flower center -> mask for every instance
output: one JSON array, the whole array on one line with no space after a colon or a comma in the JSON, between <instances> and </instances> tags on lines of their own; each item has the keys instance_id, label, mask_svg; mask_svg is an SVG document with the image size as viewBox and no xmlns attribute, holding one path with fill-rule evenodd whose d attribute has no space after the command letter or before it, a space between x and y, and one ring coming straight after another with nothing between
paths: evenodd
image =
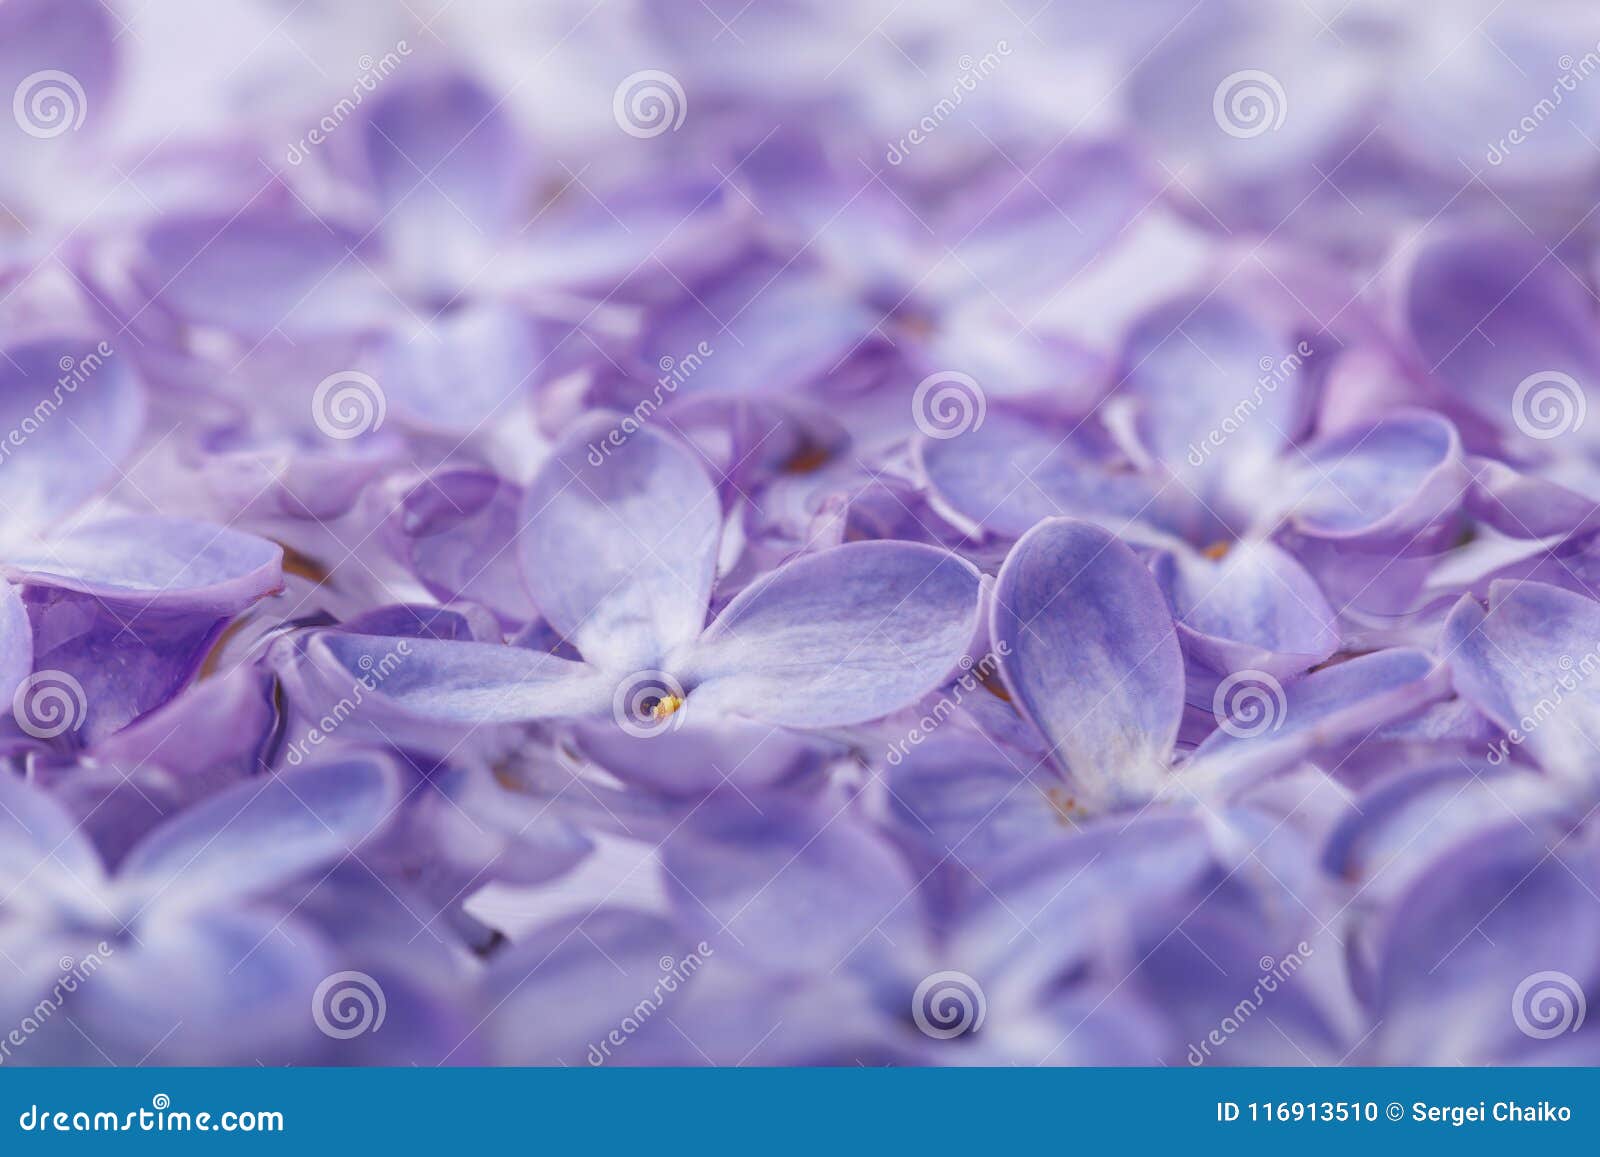
<instances>
[{"instance_id":1,"label":"flower center","mask_svg":"<svg viewBox=\"0 0 1600 1157\"><path fill-rule=\"evenodd\" d=\"M1225 557L1231 548L1231 543L1226 540L1219 540L1206 547L1202 552L1204 557L1213 561L1218 561Z\"/></svg>"},{"instance_id":2,"label":"flower center","mask_svg":"<svg viewBox=\"0 0 1600 1157\"><path fill-rule=\"evenodd\" d=\"M684 698L674 694L667 694L658 699L650 709L650 716L652 720L659 721L668 718L680 709L684 703Z\"/></svg>"}]
</instances>

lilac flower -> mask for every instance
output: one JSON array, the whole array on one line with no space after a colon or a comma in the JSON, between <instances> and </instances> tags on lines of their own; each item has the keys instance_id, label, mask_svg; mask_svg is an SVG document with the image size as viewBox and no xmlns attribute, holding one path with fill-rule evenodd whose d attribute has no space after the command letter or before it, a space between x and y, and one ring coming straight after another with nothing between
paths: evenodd
<instances>
[{"instance_id":1,"label":"lilac flower","mask_svg":"<svg viewBox=\"0 0 1600 1157\"><path fill-rule=\"evenodd\" d=\"M378 689L378 700L402 715L467 725L597 717L614 709L619 723L645 731L681 725L677 712L693 723L730 716L782 727L835 728L876 719L913 702L952 672L977 632L979 577L974 567L948 552L909 543L855 543L799 558L739 592L707 627L722 519L717 492L694 454L672 439L647 428L623 437L614 415L598 414L580 424L557 447L527 490L516 545L532 600L582 661L511 645L419 640ZM329 632L318 635L308 653L319 668L353 678L374 667L393 643L379 636Z\"/></svg>"},{"instance_id":2,"label":"lilac flower","mask_svg":"<svg viewBox=\"0 0 1600 1157\"><path fill-rule=\"evenodd\" d=\"M8 983L8 1023L39 1002L71 960L96 958L101 968L74 987L47 1039L36 1043L44 1061L135 1063L157 1057L169 1063L212 1061L254 1050L263 1058L294 1055L312 1041L309 996L336 963L330 946L269 898L295 879L337 863L387 821L399 796L394 770L380 759L348 757L337 762L239 785L183 813L138 842L114 867L108 866L67 815L48 797L8 776L0 779L0 822L6 826L0 881L5 898L0 924L8 955L23 971L23 983Z\"/></svg>"}]
</instances>

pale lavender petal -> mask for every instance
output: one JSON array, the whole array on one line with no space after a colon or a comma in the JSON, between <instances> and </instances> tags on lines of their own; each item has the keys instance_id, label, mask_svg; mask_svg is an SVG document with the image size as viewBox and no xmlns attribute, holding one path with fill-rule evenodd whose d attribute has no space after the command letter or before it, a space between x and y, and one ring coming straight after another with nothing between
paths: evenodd
<instances>
[{"instance_id":1,"label":"pale lavender petal","mask_svg":"<svg viewBox=\"0 0 1600 1157\"><path fill-rule=\"evenodd\" d=\"M1092 808L1112 807L1147 799L1165 780L1183 708L1184 674L1176 631L1164 596L1139 558L1102 528L1058 518L1041 524L1018 541L997 578L990 634L1002 655L1001 670L1017 706L1048 739L1053 755Z\"/></svg>"},{"instance_id":2,"label":"pale lavender petal","mask_svg":"<svg viewBox=\"0 0 1600 1157\"><path fill-rule=\"evenodd\" d=\"M722 519L719 497L698 458L683 444L620 414L596 413L570 430L529 486L518 547L530 592L545 617L593 664L619 672L658 667L669 650L697 637L704 625Z\"/></svg>"},{"instance_id":3,"label":"pale lavender petal","mask_svg":"<svg viewBox=\"0 0 1600 1157\"><path fill-rule=\"evenodd\" d=\"M980 575L975 568L954 554L937 548L902 542L861 542L833 548L791 562L742 591L682 658L694 709L716 709L787 727L826 727L865 722L914 703L952 673L978 633Z\"/></svg>"}]
</instances>

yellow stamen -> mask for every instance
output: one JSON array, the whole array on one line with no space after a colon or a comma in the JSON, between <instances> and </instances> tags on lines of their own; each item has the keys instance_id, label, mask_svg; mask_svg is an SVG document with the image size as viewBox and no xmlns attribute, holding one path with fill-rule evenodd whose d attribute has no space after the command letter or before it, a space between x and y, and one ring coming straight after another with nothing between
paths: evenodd
<instances>
[{"instance_id":1,"label":"yellow stamen","mask_svg":"<svg viewBox=\"0 0 1600 1157\"><path fill-rule=\"evenodd\" d=\"M1220 560L1228 554L1232 544L1225 540L1219 540L1205 548L1202 554L1208 559L1214 561Z\"/></svg>"},{"instance_id":2,"label":"yellow stamen","mask_svg":"<svg viewBox=\"0 0 1600 1157\"><path fill-rule=\"evenodd\" d=\"M659 699L651 710L651 719L658 721L663 720L671 716L683 706L685 700L681 697L673 694L667 694Z\"/></svg>"}]
</instances>

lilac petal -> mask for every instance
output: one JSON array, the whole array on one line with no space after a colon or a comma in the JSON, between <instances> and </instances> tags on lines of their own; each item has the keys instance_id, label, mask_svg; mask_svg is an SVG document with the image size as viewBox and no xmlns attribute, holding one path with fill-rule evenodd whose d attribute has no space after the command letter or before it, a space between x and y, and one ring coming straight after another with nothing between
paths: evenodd
<instances>
[{"instance_id":1,"label":"lilac petal","mask_svg":"<svg viewBox=\"0 0 1600 1157\"><path fill-rule=\"evenodd\" d=\"M91 884L103 878L102 862L89 842L80 834L74 818L52 796L7 771L0 775L0 894L7 909L24 909L47 894L50 880L75 878Z\"/></svg>"},{"instance_id":2,"label":"lilac petal","mask_svg":"<svg viewBox=\"0 0 1600 1157\"><path fill-rule=\"evenodd\" d=\"M1183 709L1184 673L1176 632L1161 589L1134 553L1101 528L1055 518L1039 525L1016 544L997 577L990 632L1000 654L1003 678L1020 710L1049 741L1053 755L1093 808L1113 807L1150 797L1165 778Z\"/></svg>"},{"instance_id":3,"label":"lilac petal","mask_svg":"<svg viewBox=\"0 0 1600 1157\"><path fill-rule=\"evenodd\" d=\"M1470 763L1456 756L1440 756L1431 764L1390 775L1357 798L1352 809L1329 836L1321 857L1326 870L1359 888L1359 905L1376 912L1385 911L1437 856L1456 844L1481 838L1486 832L1518 816L1554 815L1562 803L1548 780L1524 769L1496 766L1493 754L1487 761L1480 757Z\"/></svg>"},{"instance_id":4,"label":"lilac petal","mask_svg":"<svg viewBox=\"0 0 1600 1157\"><path fill-rule=\"evenodd\" d=\"M530 167L505 104L465 75L447 74L408 79L383 91L362 128L365 157L376 195L382 230L390 255L411 283L428 292L449 292L478 275L504 236L516 225Z\"/></svg>"},{"instance_id":5,"label":"lilac petal","mask_svg":"<svg viewBox=\"0 0 1600 1157\"><path fill-rule=\"evenodd\" d=\"M207 523L156 516L130 516L93 523L62 537L13 554L0 565L0 571L15 582L86 594L102 600L128 602L147 609L230 616L282 587L282 548L267 540Z\"/></svg>"},{"instance_id":6,"label":"lilac petal","mask_svg":"<svg viewBox=\"0 0 1600 1157\"><path fill-rule=\"evenodd\" d=\"M156 710L130 724L95 747L94 758L131 767L148 766L171 771L189 791L205 795L257 772L276 719L271 676L252 666L242 666L232 671L202 680Z\"/></svg>"},{"instance_id":7,"label":"lilac petal","mask_svg":"<svg viewBox=\"0 0 1600 1157\"><path fill-rule=\"evenodd\" d=\"M715 709L787 727L832 727L864 722L908 706L941 683L964 656L978 631L980 575L970 563L947 551L910 542L856 542L805 556L765 576L741 592L682 658L693 707Z\"/></svg>"},{"instance_id":8,"label":"lilac petal","mask_svg":"<svg viewBox=\"0 0 1600 1157\"><path fill-rule=\"evenodd\" d=\"M0 509L5 511L7 539L20 530L47 528L51 521L73 510L114 480L137 439L145 418L145 395L126 356L119 356L107 342L77 335L45 337L0 349Z\"/></svg>"},{"instance_id":9,"label":"lilac petal","mask_svg":"<svg viewBox=\"0 0 1600 1157\"><path fill-rule=\"evenodd\" d=\"M97 0L14 0L0 7L0 91L15 101L16 115L0 118L0 151L7 157L6 171L0 174L0 189L8 193L14 184L23 192L46 197L52 192L44 184L45 175L63 172L62 159L79 131L93 139L103 139L103 129L112 122L116 106L112 98L119 68L115 19ZM46 70L68 75L79 89L76 94L59 81L36 75ZM71 155L81 163L84 152L76 149Z\"/></svg>"},{"instance_id":10,"label":"lilac petal","mask_svg":"<svg viewBox=\"0 0 1600 1157\"><path fill-rule=\"evenodd\" d=\"M1517 421L1539 418L1524 399L1520 413L1516 401L1517 388L1533 374L1569 374L1583 389L1600 379L1600 336L1596 335L1589 296L1544 244L1520 235L1458 235L1433 241L1416 256L1407 287L1405 319L1424 365L1451 389L1451 395L1507 435L1516 437Z\"/></svg>"},{"instance_id":11,"label":"lilac petal","mask_svg":"<svg viewBox=\"0 0 1600 1157\"><path fill-rule=\"evenodd\" d=\"M915 879L889 842L853 814L774 800L759 814L740 798L718 797L699 810L665 842L661 855L670 893L685 925L744 959L781 972L826 973L842 967L876 969L888 959L917 952L921 938L915 901Z\"/></svg>"},{"instance_id":12,"label":"lilac petal","mask_svg":"<svg viewBox=\"0 0 1600 1157\"><path fill-rule=\"evenodd\" d=\"M1518 539L1536 539L1575 536L1592 531L1600 524L1600 511L1594 501L1581 492L1550 478L1522 472L1490 458L1472 457L1466 461L1473 480L1464 505L1468 514L1484 521L1502 533Z\"/></svg>"},{"instance_id":13,"label":"lilac petal","mask_svg":"<svg viewBox=\"0 0 1600 1157\"><path fill-rule=\"evenodd\" d=\"M264 339L276 329L293 338L340 334L381 325L397 308L390 292L353 256L360 239L356 234L269 208L254 208L232 216L167 216L146 235L137 274L151 304L174 315L181 322L216 327L250 340ZM252 271L249 277L239 277L241 268Z\"/></svg>"},{"instance_id":14,"label":"lilac petal","mask_svg":"<svg viewBox=\"0 0 1600 1157\"><path fill-rule=\"evenodd\" d=\"M1017 538L1046 517L1065 516L1093 521L1128 537L1163 541L1159 530L1170 505L1162 501L1157 484L1146 477L1117 467L1109 446L1097 445L1095 432L1087 427L1057 431L1023 415L990 411L982 425L953 438L918 438L913 450L939 512L964 531Z\"/></svg>"},{"instance_id":15,"label":"lilac petal","mask_svg":"<svg viewBox=\"0 0 1600 1157\"><path fill-rule=\"evenodd\" d=\"M1595 782L1596 744L1600 742L1600 688L1592 678L1600 667L1600 604L1582 595L1542 583L1497 581L1490 584L1488 611L1470 596L1460 600L1445 625L1443 640L1456 688L1545 769L1579 784Z\"/></svg>"},{"instance_id":16,"label":"lilac petal","mask_svg":"<svg viewBox=\"0 0 1600 1157\"><path fill-rule=\"evenodd\" d=\"M1211 705L1219 727L1195 751L1194 759L1176 787L1202 791L1215 784L1238 785L1293 763L1315 749L1366 739L1387 723L1405 716L1448 693L1448 679L1441 665L1422 651L1398 648L1365 655L1326 667L1285 685L1262 672L1240 672L1218 686Z\"/></svg>"},{"instance_id":17,"label":"lilac petal","mask_svg":"<svg viewBox=\"0 0 1600 1157\"><path fill-rule=\"evenodd\" d=\"M1074 831L1068 789L1053 777L1044 761L999 747L993 741L965 736L939 737L890 760L888 776L891 802L904 837L925 850L930 864L951 864L956 887L966 886L969 873L985 884L999 867L1043 845L1059 842Z\"/></svg>"},{"instance_id":18,"label":"lilac petal","mask_svg":"<svg viewBox=\"0 0 1600 1157\"><path fill-rule=\"evenodd\" d=\"M1195 301L1181 299L1155 309L1137 321L1124 346L1123 395L1139 401L1138 433L1151 454L1207 498L1213 492L1233 504L1259 497L1247 488L1256 475L1297 436L1307 417L1306 373L1287 336L1258 321L1234 303L1216 297Z\"/></svg>"},{"instance_id":19,"label":"lilac petal","mask_svg":"<svg viewBox=\"0 0 1600 1157\"><path fill-rule=\"evenodd\" d=\"M318 867L331 865L377 832L389 820L400 801L399 779L393 767L379 756L358 755L254 779L215 795L160 827L127 854L117 878L142 910L189 910L234 902L239 898L266 893Z\"/></svg>"},{"instance_id":20,"label":"lilac petal","mask_svg":"<svg viewBox=\"0 0 1600 1157\"><path fill-rule=\"evenodd\" d=\"M138 931L139 942L121 945L69 1000L70 1015L115 1064L159 1064L287 1063L317 1039L315 1023L309 1014L311 995L334 966L314 931L293 918L272 913L220 909L182 919L156 921ZM90 1053L94 1063L105 1062L98 1053Z\"/></svg>"},{"instance_id":21,"label":"lilac petal","mask_svg":"<svg viewBox=\"0 0 1600 1157\"><path fill-rule=\"evenodd\" d=\"M423 429L464 436L477 432L497 418L513 414L527 396L526 389L542 362L528 321L513 309L491 305L473 304L427 322L417 333L391 335L385 348L379 377L387 400L398 416Z\"/></svg>"},{"instance_id":22,"label":"lilac petal","mask_svg":"<svg viewBox=\"0 0 1600 1157\"><path fill-rule=\"evenodd\" d=\"M576 425L560 443L529 486L518 548L531 595L548 620L594 665L621 671L657 667L669 650L698 636L705 622L722 519L717 493L695 454L680 443L619 414L597 413Z\"/></svg>"},{"instance_id":23,"label":"lilac petal","mask_svg":"<svg viewBox=\"0 0 1600 1157\"><path fill-rule=\"evenodd\" d=\"M1289 487L1297 496L1292 513L1293 527L1301 533L1321 538L1342 539L1386 537L1408 541L1447 518L1463 501L1469 476L1454 425L1436 415L1418 412L1392 418L1339 436L1308 449L1299 482Z\"/></svg>"},{"instance_id":24,"label":"lilac petal","mask_svg":"<svg viewBox=\"0 0 1600 1157\"><path fill-rule=\"evenodd\" d=\"M500 1064L626 1065L656 1034L676 1035L665 1017L640 1017L636 1005L651 998L661 984L673 995L706 982L701 967L718 965L698 953L697 939L658 917L608 906L579 919L565 919L541 929L493 963L485 987L491 1053ZM676 966L693 961L686 973Z\"/></svg>"},{"instance_id":25,"label":"lilac petal","mask_svg":"<svg viewBox=\"0 0 1600 1157\"><path fill-rule=\"evenodd\" d=\"M1190 653L1221 673L1253 668L1284 676L1302 671L1329 657L1338 647L1340 639L1335 614L1316 582L1294 558L1270 543L1244 540L1216 560L1185 552L1174 552L1157 572L1162 578Z\"/></svg>"},{"instance_id":26,"label":"lilac petal","mask_svg":"<svg viewBox=\"0 0 1600 1157\"><path fill-rule=\"evenodd\" d=\"M687 394L705 392L777 396L826 393L835 380L850 380L843 372L854 354L872 354L883 339L874 333L882 314L846 293L821 273L801 263L784 268L748 267L657 313L640 340L641 351L652 365L667 357L683 363L692 352L702 359L675 387Z\"/></svg>"},{"instance_id":27,"label":"lilac petal","mask_svg":"<svg viewBox=\"0 0 1600 1157\"><path fill-rule=\"evenodd\" d=\"M1377 1015L1381 1024L1378 1046L1386 1061L1417 1063L1507 1063L1519 1055L1531 1061L1550 1043L1526 1031L1544 1027L1555 1008L1538 1005L1564 989L1568 1005L1600 981L1600 928L1591 917L1594 892L1556 833L1532 831L1522 822L1508 818L1498 830L1454 847L1417 875L1413 887L1382 915L1378 929ZM1575 1008L1567 1017L1567 1027L1578 1030Z\"/></svg>"},{"instance_id":28,"label":"lilac petal","mask_svg":"<svg viewBox=\"0 0 1600 1157\"><path fill-rule=\"evenodd\" d=\"M0 582L0 703L10 703L20 683L33 671L33 645L31 628L24 605L15 588L8 583Z\"/></svg>"},{"instance_id":29,"label":"lilac petal","mask_svg":"<svg viewBox=\"0 0 1600 1157\"><path fill-rule=\"evenodd\" d=\"M959 295L985 301L996 299L1001 307L1027 318L1093 260L1148 203L1149 190L1132 152L1117 145L1094 145L1086 148L1057 148L1023 180L1013 171L999 171L991 179L974 184L955 198L938 224L938 231L949 239L955 259L940 267L945 276L932 290L946 300Z\"/></svg>"},{"instance_id":30,"label":"lilac petal","mask_svg":"<svg viewBox=\"0 0 1600 1157\"><path fill-rule=\"evenodd\" d=\"M592 667L546 653L508 645L323 632L310 645L313 659L353 681L367 686L365 697L390 703L412 717L468 725L515 722L603 713L612 703L615 680Z\"/></svg>"},{"instance_id":31,"label":"lilac petal","mask_svg":"<svg viewBox=\"0 0 1600 1157\"><path fill-rule=\"evenodd\" d=\"M487 471L461 469L438 472L407 493L388 526L395 551L433 595L445 601L467 599L484 604L509 623L524 623L538 617L521 574L514 542L519 531L523 490Z\"/></svg>"},{"instance_id":32,"label":"lilac petal","mask_svg":"<svg viewBox=\"0 0 1600 1157\"><path fill-rule=\"evenodd\" d=\"M671 795L701 795L728 783L743 791L760 790L824 767L828 758L842 754L842 749L819 738L736 718L706 716L694 707L685 707L682 725L637 734L616 725L613 720L578 725L576 739L583 751L622 781Z\"/></svg>"}]
</instances>

